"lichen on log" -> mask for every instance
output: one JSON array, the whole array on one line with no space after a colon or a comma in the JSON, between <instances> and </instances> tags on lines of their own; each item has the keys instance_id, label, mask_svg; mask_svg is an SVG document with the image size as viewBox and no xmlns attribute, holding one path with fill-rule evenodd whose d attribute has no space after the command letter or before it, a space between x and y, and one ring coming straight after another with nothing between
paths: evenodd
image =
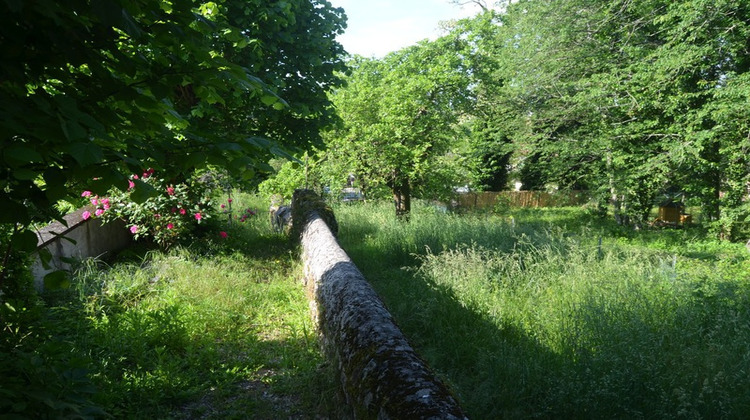
<instances>
[{"instance_id":1,"label":"lichen on log","mask_svg":"<svg viewBox=\"0 0 750 420\"><path fill-rule=\"evenodd\" d=\"M308 292L314 301L314 313L326 352L339 369L342 390L354 419L462 419L466 418L456 400L447 388L433 373L410 345L377 294L337 242L325 220L310 205L304 217L295 212L294 223L299 225Z\"/></svg>"}]
</instances>

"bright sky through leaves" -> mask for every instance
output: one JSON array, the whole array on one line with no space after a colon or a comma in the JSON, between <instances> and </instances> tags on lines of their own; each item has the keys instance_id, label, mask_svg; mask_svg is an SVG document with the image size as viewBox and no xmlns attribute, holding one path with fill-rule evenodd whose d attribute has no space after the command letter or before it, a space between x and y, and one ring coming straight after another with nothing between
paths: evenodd
<instances>
[{"instance_id":1,"label":"bright sky through leaves","mask_svg":"<svg viewBox=\"0 0 750 420\"><path fill-rule=\"evenodd\" d=\"M440 35L439 22L472 16L480 10L475 4L460 6L451 4L449 0L377 0L373 1L355 0L330 0L334 6L344 8L348 18L346 33L338 38L348 53L370 57L381 57L390 52L395 51L427 38L434 39Z\"/></svg>"}]
</instances>

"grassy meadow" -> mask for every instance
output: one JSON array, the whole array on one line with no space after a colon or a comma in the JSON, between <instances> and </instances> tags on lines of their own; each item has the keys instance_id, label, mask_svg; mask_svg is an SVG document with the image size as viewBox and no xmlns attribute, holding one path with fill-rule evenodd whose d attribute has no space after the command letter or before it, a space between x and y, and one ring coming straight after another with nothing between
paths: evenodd
<instances>
[{"instance_id":1,"label":"grassy meadow","mask_svg":"<svg viewBox=\"0 0 750 420\"><path fill-rule=\"evenodd\" d=\"M502 213L451 214L418 202L408 223L396 221L391 204L335 205L342 245L374 286L415 348L455 393L471 419L532 418L743 418L750 408L750 255L743 245L707 240L700 228L633 231L596 218L580 208L518 209ZM4 326L0 336L0 411L32 418L149 418L212 419L339 418L335 375L322 356L301 283L298 252L285 237L270 231L263 200L242 194L234 199L234 209L256 208L259 214L243 223L214 218L196 239L165 252L135 246L111 262L89 261L80 267L69 290L45 293L41 303L25 312L0 306Z\"/></svg>"},{"instance_id":2,"label":"grassy meadow","mask_svg":"<svg viewBox=\"0 0 750 420\"><path fill-rule=\"evenodd\" d=\"M191 242L165 252L136 247L121 254L115 262L89 261L80 267L70 289L43 294L43 303L30 313L2 312L5 324L0 343L9 348L0 354L0 418L40 418L258 419L335 417L333 378L322 356L301 283L301 267L296 253L286 237L270 231L265 203L244 195L234 199L234 209L264 209L245 222L227 226L226 220L212 220L207 229ZM224 240L217 234L222 229L229 234Z\"/></svg>"},{"instance_id":3,"label":"grassy meadow","mask_svg":"<svg viewBox=\"0 0 750 420\"><path fill-rule=\"evenodd\" d=\"M391 204L344 205L335 208L340 228L340 242L373 285L415 348L455 392L471 419L525 418L742 418L750 409L750 255L743 245L709 241L699 228L633 231L596 218L579 208L513 210L505 214L445 214L425 204L416 207L409 224L396 221Z\"/></svg>"}]
</instances>

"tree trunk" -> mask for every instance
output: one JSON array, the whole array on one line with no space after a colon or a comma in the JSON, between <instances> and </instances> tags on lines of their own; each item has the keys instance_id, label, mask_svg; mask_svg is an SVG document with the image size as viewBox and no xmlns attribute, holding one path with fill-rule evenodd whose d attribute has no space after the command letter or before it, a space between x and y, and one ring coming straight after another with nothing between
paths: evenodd
<instances>
[{"instance_id":1,"label":"tree trunk","mask_svg":"<svg viewBox=\"0 0 750 420\"><path fill-rule=\"evenodd\" d=\"M722 175L721 165L720 146L718 142L714 141L702 150L702 158L714 164L706 171L706 182L709 192L707 196L703 198L703 203L702 208L703 218L708 221L718 221L721 215L721 195Z\"/></svg>"},{"instance_id":2,"label":"tree trunk","mask_svg":"<svg viewBox=\"0 0 750 420\"><path fill-rule=\"evenodd\" d=\"M608 149L606 156L606 166L609 178L609 188L610 202L613 207L613 213L615 221L619 224L623 224L622 204L622 200L618 193L616 185L613 163L612 151Z\"/></svg>"},{"instance_id":3,"label":"tree trunk","mask_svg":"<svg viewBox=\"0 0 750 420\"><path fill-rule=\"evenodd\" d=\"M293 201L295 231L301 231L301 241L308 293L312 300L311 305L327 355L332 358L332 362L339 370L340 384L352 419L466 419L465 415L448 389L434 375L410 345L374 290L337 242L328 225L315 208L315 198L298 190ZM330 211L326 206L323 213Z\"/></svg>"},{"instance_id":4,"label":"tree trunk","mask_svg":"<svg viewBox=\"0 0 750 420\"><path fill-rule=\"evenodd\" d=\"M411 195L410 183L408 177L403 176L399 176L399 171L395 171L394 180L392 184L392 191L395 205L396 215L399 219L408 220L410 215L411 205L410 195Z\"/></svg>"}]
</instances>

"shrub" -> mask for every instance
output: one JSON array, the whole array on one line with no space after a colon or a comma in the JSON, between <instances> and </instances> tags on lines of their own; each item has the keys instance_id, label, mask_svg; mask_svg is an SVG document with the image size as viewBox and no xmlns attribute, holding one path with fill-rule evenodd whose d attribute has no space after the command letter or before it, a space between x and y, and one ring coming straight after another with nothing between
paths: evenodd
<instances>
[{"instance_id":1,"label":"shrub","mask_svg":"<svg viewBox=\"0 0 750 420\"><path fill-rule=\"evenodd\" d=\"M101 217L105 222L122 219L136 239L143 238L150 238L163 248L167 248L212 216L211 185L195 176L182 179L167 179L156 176L152 168L140 175L131 175L128 189L124 191L112 189L109 197L92 196L90 192L84 191L82 196L89 198L95 213L84 212L82 218Z\"/></svg>"}]
</instances>

